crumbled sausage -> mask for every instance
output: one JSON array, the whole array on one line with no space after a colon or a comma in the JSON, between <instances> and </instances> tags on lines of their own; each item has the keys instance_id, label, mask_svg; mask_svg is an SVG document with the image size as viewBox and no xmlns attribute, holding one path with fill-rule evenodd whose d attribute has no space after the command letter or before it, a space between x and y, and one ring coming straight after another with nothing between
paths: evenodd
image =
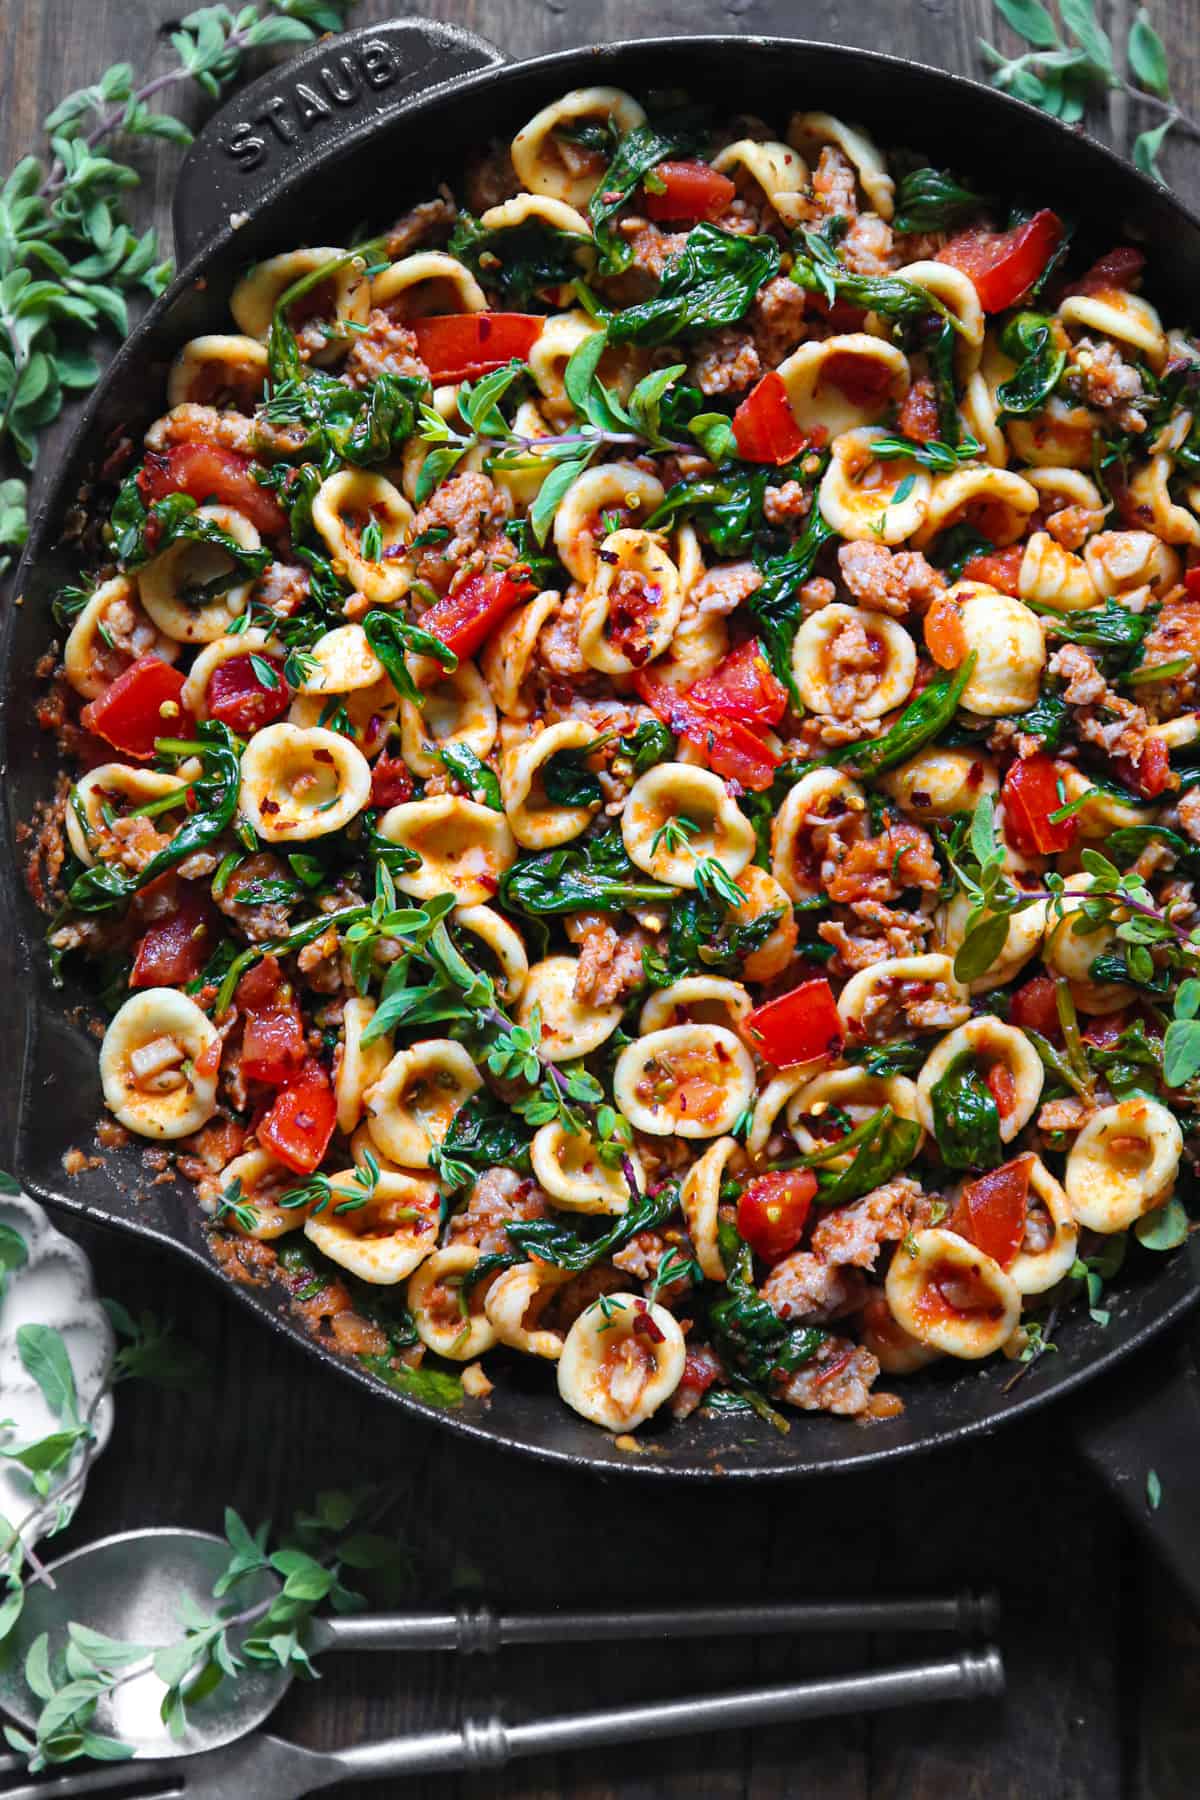
<instances>
[{"instance_id":1,"label":"crumbled sausage","mask_svg":"<svg viewBox=\"0 0 1200 1800\"><path fill-rule=\"evenodd\" d=\"M376 308L369 313L365 331L356 334L343 366L342 377L349 386L357 388L367 387L384 375L409 378L424 382L430 378L428 369L417 353L417 339L414 333L384 309Z\"/></svg>"},{"instance_id":2,"label":"crumbled sausage","mask_svg":"<svg viewBox=\"0 0 1200 1800\"><path fill-rule=\"evenodd\" d=\"M736 326L725 326L708 333L697 334L694 358L688 375L706 396L734 395L742 392L755 383L762 373L762 364L753 336Z\"/></svg>"},{"instance_id":3,"label":"crumbled sausage","mask_svg":"<svg viewBox=\"0 0 1200 1800\"><path fill-rule=\"evenodd\" d=\"M838 565L842 582L859 605L901 620L910 613L923 614L935 598L946 590L944 578L920 552L891 550L880 543L851 542L838 547Z\"/></svg>"},{"instance_id":4,"label":"crumbled sausage","mask_svg":"<svg viewBox=\"0 0 1200 1800\"><path fill-rule=\"evenodd\" d=\"M413 526L414 539L432 530L447 529L449 534L411 553L414 578L444 595L454 581L480 569L486 561L513 561L516 551L501 529L512 513L511 498L482 473L466 472L444 483L417 514Z\"/></svg>"}]
</instances>

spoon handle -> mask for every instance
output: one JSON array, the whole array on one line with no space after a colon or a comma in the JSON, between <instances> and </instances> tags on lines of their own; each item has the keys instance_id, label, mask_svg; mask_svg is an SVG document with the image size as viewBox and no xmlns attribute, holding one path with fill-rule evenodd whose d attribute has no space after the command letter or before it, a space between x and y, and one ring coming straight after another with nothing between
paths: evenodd
<instances>
[{"instance_id":1,"label":"spoon handle","mask_svg":"<svg viewBox=\"0 0 1200 1800\"><path fill-rule=\"evenodd\" d=\"M678 1700L609 1708L506 1726L497 1718L467 1724L461 1732L436 1732L413 1738L359 1745L335 1754L338 1778L380 1779L394 1775L498 1768L519 1757L583 1749L610 1743L654 1739L870 1711L924 1702L996 1695L1003 1691L1004 1675L999 1651L989 1648L948 1659L897 1666L864 1674L818 1679Z\"/></svg>"},{"instance_id":2,"label":"spoon handle","mask_svg":"<svg viewBox=\"0 0 1200 1800\"><path fill-rule=\"evenodd\" d=\"M562 1611L498 1616L488 1605L467 1606L457 1612L353 1616L322 1619L314 1629L312 1650L450 1650L466 1653L494 1653L501 1645L604 1642L618 1640L911 1631L947 1631L966 1635L987 1633L996 1625L999 1609L997 1596L964 1591L955 1595L860 1601L830 1601L589 1612Z\"/></svg>"}]
</instances>

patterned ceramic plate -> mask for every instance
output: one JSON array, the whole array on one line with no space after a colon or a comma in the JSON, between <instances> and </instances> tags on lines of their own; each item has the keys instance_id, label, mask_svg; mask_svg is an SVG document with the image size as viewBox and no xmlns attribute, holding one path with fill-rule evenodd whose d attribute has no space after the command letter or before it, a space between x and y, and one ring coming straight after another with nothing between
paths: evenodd
<instances>
[{"instance_id":1,"label":"patterned ceramic plate","mask_svg":"<svg viewBox=\"0 0 1200 1800\"><path fill-rule=\"evenodd\" d=\"M76 1382L81 1416L86 1417L103 1385L114 1350L114 1333L96 1294L91 1267L83 1250L55 1229L40 1206L20 1194L0 1193L0 1225L21 1236L28 1260L6 1274L0 1302L0 1417L12 1422L3 1439L6 1448L39 1440L59 1427L41 1391L21 1363L16 1335L22 1325L39 1323L57 1328L65 1343ZM31 1546L58 1522L65 1524L82 1498L83 1482L74 1487L60 1506L53 1496L41 1508L28 1473L15 1461L0 1458L0 1515L14 1527L35 1514L21 1535ZM96 1437L93 1454L103 1451L114 1423L112 1399L108 1395L99 1402L93 1420ZM62 1486L81 1468L82 1452L59 1481Z\"/></svg>"}]
</instances>

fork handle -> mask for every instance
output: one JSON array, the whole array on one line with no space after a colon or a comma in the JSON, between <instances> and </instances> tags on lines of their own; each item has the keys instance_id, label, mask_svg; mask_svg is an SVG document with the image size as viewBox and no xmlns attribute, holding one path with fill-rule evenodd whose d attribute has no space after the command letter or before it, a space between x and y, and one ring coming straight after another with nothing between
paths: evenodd
<instances>
[{"instance_id":1,"label":"fork handle","mask_svg":"<svg viewBox=\"0 0 1200 1800\"><path fill-rule=\"evenodd\" d=\"M657 1702L571 1714L506 1727L497 1717L466 1723L461 1731L444 1731L350 1747L329 1759L337 1768L330 1781L499 1768L515 1758L589 1748L617 1741L633 1741L790 1722L932 1701L996 1695L1003 1691L1004 1675L1000 1652L990 1648L941 1660L903 1665L863 1674L834 1677L665 1702Z\"/></svg>"},{"instance_id":2,"label":"fork handle","mask_svg":"<svg viewBox=\"0 0 1200 1800\"><path fill-rule=\"evenodd\" d=\"M995 1594L964 1591L957 1594L867 1601L833 1601L587 1612L560 1611L504 1616L481 1604L446 1613L343 1616L314 1622L309 1650L395 1650L493 1653L503 1645L598 1642L642 1639L924 1631L948 1631L963 1635L986 1634L994 1628L1000 1611Z\"/></svg>"}]
</instances>

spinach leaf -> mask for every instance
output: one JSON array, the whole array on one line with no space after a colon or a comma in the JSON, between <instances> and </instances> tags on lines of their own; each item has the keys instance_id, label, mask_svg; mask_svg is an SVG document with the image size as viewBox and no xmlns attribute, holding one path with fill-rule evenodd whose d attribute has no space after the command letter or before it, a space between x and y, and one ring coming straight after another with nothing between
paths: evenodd
<instances>
[{"instance_id":1,"label":"spinach leaf","mask_svg":"<svg viewBox=\"0 0 1200 1800\"><path fill-rule=\"evenodd\" d=\"M1047 752L1055 750L1059 747L1069 716L1069 710L1065 701L1058 695L1043 691L1034 706L1026 713L1013 716L1010 722L1023 734L1039 737L1042 741L1042 747Z\"/></svg>"},{"instance_id":2,"label":"spinach leaf","mask_svg":"<svg viewBox=\"0 0 1200 1800\"><path fill-rule=\"evenodd\" d=\"M620 753L632 760L634 776L639 776L655 765L674 756L675 738L666 725L657 719L648 719L639 724L633 732L617 739Z\"/></svg>"},{"instance_id":3,"label":"spinach leaf","mask_svg":"<svg viewBox=\"0 0 1200 1800\"><path fill-rule=\"evenodd\" d=\"M524 1172L528 1169L528 1150L533 1132L524 1120L485 1089L480 1089L456 1112L438 1150L437 1166L453 1186L464 1186L478 1174L490 1168L506 1166Z\"/></svg>"},{"instance_id":4,"label":"spinach leaf","mask_svg":"<svg viewBox=\"0 0 1200 1800\"><path fill-rule=\"evenodd\" d=\"M836 534L825 520L815 499L801 531L786 552L762 561L763 582L748 598L747 605L760 630L763 646L774 673L786 686L794 704L800 706L792 665L792 648L801 620L799 589L810 576L821 548ZM827 463L827 456L814 477L818 483Z\"/></svg>"},{"instance_id":5,"label":"spinach leaf","mask_svg":"<svg viewBox=\"0 0 1200 1800\"><path fill-rule=\"evenodd\" d=\"M900 1074L910 1075L918 1073L929 1053L927 1040L916 1039L912 1040L894 1040L880 1044L845 1050L844 1055L846 1061L862 1066L868 1074L884 1077Z\"/></svg>"},{"instance_id":6,"label":"spinach leaf","mask_svg":"<svg viewBox=\"0 0 1200 1800\"><path fill-rule=\"evenodd\" d=\"M1086 1053L1093 1068L1104 1076L1115 1097L1120 1101L1138 1092L1157 1097L1159 1090L1159 1078L1162 1067L1164 1046L1161 1040L1148 1038L1145 1023L1140 1019L1123 1029L1116 1041L1107 1047L1087 1046Z\"/></svg>"},{"instance_id":7,"label":"spinach leaf","mask_svg":"<svg viewBox=\"0 0 1200 1800\"><path fill-rule=\"evenodd\" d=\"M1024 416L1041 409L1056 389L1066 367L1067 351L1056 346L1052 322L1047 316L1033 312L1022 312L1010 319L1001 335L1001 348L1017 365L1013 375L996 390L1001 416Z\"/></svg>"},{"instance_id":8,"label":"spinach leaf","mask_svg":"<svg viewBox=\"0 0 1200 1800\"><path fill-rule=\"evenodd\" d=\"M727 1275L724 1293L709 1309L709 1324L713 1346L729 1368L738 1370L760 1389L767 1390L775 1371L790 1373L812 1359L829 1334L819 1327L790 1326L755 1288L752 1250L733 1225L723 1221L718 1225L718 1247Z\"/></svg>"},{"instance_id":9,"label":"spinach leaf","mask_svg":"<svg viewBox=\"0 0 1200 1800\"><path fill-rule=\"evenodd\" d=\"M678 889L651 881L628 860L619 827L613 826L598 835L559 849L520 859L502 877L499 893L501 904L508 909L533 915L563 914L585 909L616 911L629 907L678 899Z\"/></svg>"},{"instance_id":10,"label":"spinach leaf","mask_svg":"<svg viewBox=\"0 0 1200 1800\"><path fill-rule=\"evenodd\" d=\"M1052 607L1035 600L1024 602L1048 620L1046 629L1058 638L1113 655L1116 660L1127 661L1138 648L1155 621L1156 611L1136 615L1109 597L1102 608L1092 608L1084 612L1064 615Z\"/></svg>"},{"instance_id":11,"label":"spinach leaf","mask_svg":"<svg viewBox=\"0 0 1200 1800\"><path fill-rule=\"evenodd\" d=\"M889 731L878 738L864 743L846 745L825 758L825 762L848 767L858 779L873 779L906 760L952 722L962 694L971 678L978 655L972 650L957 669L946 671L928 685L918 697L905 708Z\"/></svg>"},{"instance_id":12,"label":"spinach leaf","mask_svg":"<svg viewBox=\"0 0 1200 1800\"><path fill-rule=\"evenodd\" d=\"M941 439L952 449L957 449L962 438L955 370L956 334L955 327L948 318L933 321L934 330L925 321L917 333L918 338L924 337L928 365L936 393Z\"/></svg>"},{"instance_id":13,"label":"spinach leaf","mask_svg":"<svg viewBox=\"0 0 1200 1800\"><path fill-rule=\"evenodd\" d=\"M498 291L504 299L523 305L542 296L543 290L569 284L581 274L579 255L589 241L580 235L552 229L538 219L500 229L486 229L471 213L461 211L446 249L473 272L484 286Z\"/></svg>"},{"instance_id":14,"label":"spinach leaf","mask_svg":"<svg viewBox=\"0 0 1200 1800\"><path fill-rule=\"evenodd\" d=\"M632 257L632 249L612 228L609 221L630 197L644 175L678 148L678 141L657 131L648 124L641 124L624 135L605 173L593 193L588 210L599 254L597 273L603 276L618 273L627 267Z\"/></svg>"},{"instance_id":15,"label":"spinach leaf","mask_svg":"<svg viewBox=\"0 0 1200 1800\"><path fill-rule=\"evenodd\" d=\"M772 238L739 236L704 222L692 228L680 252L666 264L657 296L608 316L609 342L654 345L667 342L686 330L703 329L735 322L745 315L760 287L779 271L780 246Z\"/></svg>"},{"instance_id":16,"label":"spinach leaf","mask_svg":"<svg viewBox=\"0 0 1200 1800\"><path fill-rule=\"evenodd\" d=\"M952 582L962 577L965 564L977 556L994 554L997 546L968 523L962 522L951 527L939 536L929 550L928 557Z\"/></svg>"},{"instance_id":17,"label":"spinach leaf","mask_svg":"<svg viewBox=\"0 0 1200 1800\"><path fill-rule=\"evenodd\" d=\"M394 1365L387 1357L365 1354L357 1356L357 1361L390 1388L407 1395L425 1405L445 1409L462 1405L464 1392L460 1376L452 1371L426 1366L415 1368L403 1363Z\"/></svg>"},{"instance_id":18,"label":"spinach leaf","mask_svg":"<svg viewBox=\"0 0 1200 1800\"><path fill-rule=\"evenodd\" d=\"M565 749L548 758L541 770L542 782L547 799L554 805L577 808L593 808L601 806L603 797L598 776L586 766L585 758L592 753L590 747L582 746L575 749Z\"/></svg>"},{"instance_id":19,"label":"spinach leaf","mask_svg":"<svg viewBox=\"0 0 1200 1800\"><path fill-rule=\"evenodd\" d=\"M763 498L767 484L777 485L789 477L772 468L726 463L710 478L681 480L670 489L661 504L647 521L647 529L665 529L688 517L722 557L749 554L764 527Z\"/></svg>"},{"instance_id":20,"label":"spinach leaf","mask_svg":"<svg viewBox=\"0 0 1200 1800\"><path fill-rule=\"evenodd\" d=\"M78 875L67 890L67 906L82 913L100 913L123 905L137 892L193 854L213 844L231 824L237 812L240 789L240 743L225 725L210 720L197 725L194 740L159 740L166 754L200 757L202 773L189 783L197 806L166 845L136 875L111 864L97 864Z\"/></svg>"},{"instance_id":21,"label":"spinach leaf","mask_svg":"<svg viewBox=\"0 0 1200 1800\"><path fill-rule=\"evenodd\" d=\"M505 1227L509 1238L522 1251L562 1269L581 1272L608 1258L642 1231L664 1224L678 1205L679 1193L678 1183L668 1182L656 1195L643 1193L599 1236L587 1240L556 1218L511 1223Z\"/></svg>"},{"instance_id":22,"label":"spinach leaf","mask_svg":"<svg viewBox=\"0 0 1200 1800\"><path fill-rule=\"evenodd\" d=\"M1122 827L1108 833L1105 842L1105 852L1134 860L1143 848L1152 843L1159 843L1171 851L1179 863L1192 868L1200 867L1200 848L1180 833L1167 827L1154 824Z\"/></svg>"},{"instance_id":23,"label":"spinach leaf","mask_svg":"<svg viewBox=\"0 0 1200 1800\"><path fill-rule=\"evenodd\" d=\"M670 911L665 956L643 951L643 967L652 986L665 987L687 975L699 972L723 976L739 976L744 960L767 941L782 917L782 908L771 909L745 924L737 924L735 915L718 903L694 893L680 893Z\"/></svg>"},{"instance_id":24,"label":"spinach leaf","mask_svg":"<svg viewBox=\"0 0 1200 1800\"><path fill-rule=\"evenodd\" d=\"M468 745L452 742L442 747L438 754L446 770L467 789L469 797L497 811L503 811L503 801L497 776Z\"/></svg>"},{"instance_id":25,"label":"spinach leaf","mask_svg":"<svg viewBox=\"0 0 1200 1800\"><path fill-rule=\"evenodd\" d=\"M459 666L456 654L432 635L391 611L374 608L361 620L368 643L397 692L419 707L423 698L409 671L406 658L409 653L433 657L446 672L452 672Z\"/></svg>"},{"instance_id":26,"label":"spinach leaf","mask_svg":"<svg viewBox=\"0 0 1200 1800\"><path fill-rule=\"evenodd\" d=\"M993 1168L1004 1159L1004 1147L1000 1135L1000 1117L997 1104L979 1071L972 1053L968 1049L954 1060L943 1077L932 1088L930 1097L934 1123L934 1133L944 1161L949 1168L967 1170Z\"/></svg>"},{"instance_id":27,"label":"spinach leaf","mask_svg":"<svg viewBox=\"0 0 1200 1800\"><path fill-rule=\"evenodd\" d=\"M911 1162L920 1143L921 1129L917 1122L896 1115L890 1106L885 1106L842 1141L830 1145L828 1154L835 1154L853 1139L856 1149L852 1162L843 1170L819 1169L817 1201L823 1206L842 1205L859 1198L885 1183Z\"/></svg>"},{"instance_id":28,"label":"spinach leaf","mask_svg":"<svg viewBox=\"0 0 1200 1800\"><path fill-rule=\"evenodd\" d=\"M310 458L327 466L341 461L367 467L395 456L416 425L418 401L428 392L427 383L412 378L383 374L360 390L318 369L308 369L305 375L276 384L261 414L273 426L300 429L308 435L292 454Z\"/></svg>"},{"instance_id":29,"label":"spinach leaf","mask_svg":"<svg viewBox=\"0 0 1200 1800\"><path fill-rule=\"evenodd\" d=\"M556 556L539 548L528 518L508 520L504 528L505 534L516 547L518 560L529 568L529 579L541 590L566 584L567 578Z\"/></svg>"},{"instance_id":30,"label":"spinach leaf","mask_svg":"<svg viewBox=\"0 0 1200 1800\"><path fill-rule=\"evenodd\" d=\"M843 264L836 253L835 242L845 228L845 220L838 218L829 220L821 231L803 230L798 233L799 244L789 276L798 285L811 292L819 293L830 303L839 299L892 318L914 321L936 313L946 318L946 308L929 291L906 279L895 276L877 277L854 274Z\"/></svg>"},{"instance_id":31,"label":"spinach leaf","mask_svg":"<svg viewBox=\"0 0 1200 1800\"><path fill-rule=\"evenodd\" d=\"M114 505L112 517L117 557L126 568L137 567L181 539L210 545L230 557L232 568L199 587L180 595L189 604L200 604L240 583L263 573L273 559L268 548L246 549L211 519L200 516L196 500L183 493L170 494L154 502L148 509L144 504L134 475L126 479Z\"/></svg>"},{"instance_id":32,"label":"spinach leaf","mask_svg":"<svg viewBox=\"0 0 1200 1800\"><path fill-rule=\"evenodd\" d=\"M913 169L901 179L898 190L893 230L902 233L921 233L945 230L977 212L984 203L983 198L956 180L949 171L928 167Z\"/></svg>"}]
</instances>

